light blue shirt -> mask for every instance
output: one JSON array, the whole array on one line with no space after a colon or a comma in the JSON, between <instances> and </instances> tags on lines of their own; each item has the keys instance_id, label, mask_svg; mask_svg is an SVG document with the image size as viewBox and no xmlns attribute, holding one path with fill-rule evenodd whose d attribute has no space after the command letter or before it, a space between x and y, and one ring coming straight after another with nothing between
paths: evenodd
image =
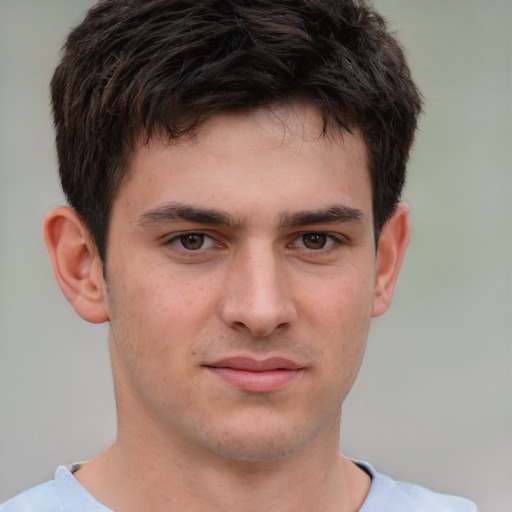
<instances>
[{"instance_id":1,"label":"light blue shirt","mask_svg":"<svg viewBox=\"0 0 512 512\"><path fill-rule=\"evenodd\" d=\"M384 475L377 473L368 463L358 462L356 463L371 476L372 480L370 491L362 507L359 512L477 512L475 504L463 498L432 492L420 486L396 481ZM0 506L0 512L114 512L100 503L74 478L72 471L77 469L77 464L68 467L60 466L55 473L55 479L27 490Z\"/></svg>"}]
</instances>

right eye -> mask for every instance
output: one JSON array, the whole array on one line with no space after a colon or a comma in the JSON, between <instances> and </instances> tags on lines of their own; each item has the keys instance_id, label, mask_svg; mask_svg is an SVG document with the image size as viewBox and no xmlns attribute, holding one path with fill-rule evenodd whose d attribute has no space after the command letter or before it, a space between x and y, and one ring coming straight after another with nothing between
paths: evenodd
<instances>
[{"instance_id":1,"label":"right eye","mask_svg":"<svg viewBox=\"0 0 512 512\"><path fill-rule=\"evenodd\" d=\"M182 233L175 236L166 243L171 244L178 246L178 247L187 251L192 251L205 250L216 246L215 240L211 237L203 233L199 232L185 232L187 233Z\"/></svg>"}]
</instances>

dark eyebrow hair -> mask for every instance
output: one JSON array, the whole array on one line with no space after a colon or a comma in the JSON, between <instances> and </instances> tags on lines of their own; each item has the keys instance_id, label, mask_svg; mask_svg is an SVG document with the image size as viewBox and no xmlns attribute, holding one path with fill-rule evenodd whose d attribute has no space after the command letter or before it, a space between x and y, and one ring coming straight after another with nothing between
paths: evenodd
<instances>
[{"instance_id":1,"label":"dark eyebrow hair","mask_svg":"<svg viewBox=\"0 0 512 512\"><path fill-rule=\"evenodd\" d=\"M284 214L280 223L281 227L288 226L296 226L313 224L355 222L360 222L366 219L364 213L360 210L355 208L339 205L341 206L333 206L326 209L310 211L303 211L291 214Z\"/></svg>"},{"instance_id":2,"label":"dark eyebrow hair","mask_svg":"<svg viewBox=\"0 0 512 512\"><path fill-rule=\"evenodd\" d=\"M235 228L240 225L240 221L226 213L217 210L198 208L189 205L172 203L159 206L149 210L140 215L136 222L139 226L146 226L152 224L170 222L180 220L202 224L219 225Z\"/></svg>"},{"instance_id":3,"label":"dark eyebrow hair","mask_svg":"<svg viewBox=\"0 0 512 512\"><path fill-rule=\"evenodd\" d=\"M171 203L155 207L141 214L136 222L140 226L147 226L153 224L172 222L179 220L203 224L229 227L234 229L239 228L242 224L241 220L237 219L225 212L219 210L200 208L178 203ZM366 218L362 210L346 206L339 205L320 210L302 211L290 214L286 213L281 216L279 226L284 227L326 223L360 222Z\"/></svg>"}]
</instances>

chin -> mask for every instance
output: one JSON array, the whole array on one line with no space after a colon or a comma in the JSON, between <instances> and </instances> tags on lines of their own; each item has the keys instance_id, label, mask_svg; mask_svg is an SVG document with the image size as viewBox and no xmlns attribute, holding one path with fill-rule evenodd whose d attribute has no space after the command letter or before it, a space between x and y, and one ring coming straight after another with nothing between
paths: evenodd
<instances>
[{"instance_id":1,"label":"chin","mask_svg":"<svg viewBox=\"0 0 512 512\"><path fill-rule=\"evenodd\" d=\"M249 462L269 462L282 459L299 451L315 437L315 432L307 433L298 428L262 428L258 429L256 425L252 425L252 429L245 428L231 428L220 435L216 435L211 431L204 431L202 446L216 455L226 459Z\"/></svg>"},{"instance_id":2,"label":"chin","mask_svg":"<svg viewBox=\"0 0 512 512\"><path fill-rule=\"evenodd\" d=\"M294 454L302 448L303 444L276 442L261 439L255 442L223 443L218 443L208 446L211 452L220 457L234 461L247 462L270 462L279 460Z\"/></svg>"}]
</instances>

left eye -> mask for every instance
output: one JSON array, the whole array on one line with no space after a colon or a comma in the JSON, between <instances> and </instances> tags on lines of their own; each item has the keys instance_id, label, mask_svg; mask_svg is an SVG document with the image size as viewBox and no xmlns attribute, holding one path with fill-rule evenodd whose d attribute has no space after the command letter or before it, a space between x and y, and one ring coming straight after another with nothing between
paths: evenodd
<instances>
[{"instance_id":1,"label":"left eye","mask_svg":"<svg viewBox=\"0 0 512 512\"><path fill-rule=\"evenodd\" d=\"M319 232L313 232L309 233L306 233L302 235L295 240L292 245L295 247L303 248L311 250L319 250L324 249L330 247L336 243L336 240L332 236L325 233Z\"/></svg>"},{"instance_id":2,"label":"left eye","mask_svg":"<svg viewBox=\"0 0 512 512\"><path fill-rule=\"evenodd\" d=\"M187 233L183 233L173 238L170 242L176 245L179 245L180 247L189 251L194 251L207 249L213 247L215 244L214 240L209 236L203 233L195 232L191 232Z\"/></svg>"}]
</instances>

